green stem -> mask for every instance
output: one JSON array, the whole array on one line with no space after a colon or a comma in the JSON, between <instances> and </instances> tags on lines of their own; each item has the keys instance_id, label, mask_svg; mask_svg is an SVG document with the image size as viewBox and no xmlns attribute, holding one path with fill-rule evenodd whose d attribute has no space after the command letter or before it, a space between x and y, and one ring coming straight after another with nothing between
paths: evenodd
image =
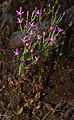
<instances>
[{"instance_id":1,"label":"green stem","mask_svg":"<svg viewBox=\"0 0 74 120\"><path fill-rule=\"evenodd\" d=\"M23 30L22 29L22 25L20 23L20 27L21 33Z\"/></svg>"}]
</instances>

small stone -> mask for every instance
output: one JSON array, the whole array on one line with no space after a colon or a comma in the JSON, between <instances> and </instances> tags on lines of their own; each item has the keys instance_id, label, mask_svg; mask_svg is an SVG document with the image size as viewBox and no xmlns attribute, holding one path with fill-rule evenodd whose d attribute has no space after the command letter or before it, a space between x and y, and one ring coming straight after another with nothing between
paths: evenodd
<instances>
[{"instance_id":1,"label":"small stone","mask_svg":"<svg viewBox=\"0 0 74 120\"><path fill-rule=\"evenodd\" d=\"M19 31L15 31L17 32L13 32L11 35L10 41L9 44L10 48L14 49L15 48L23 46L23 42L21 41L22 33Z\"/></svg>"}]
</instances>

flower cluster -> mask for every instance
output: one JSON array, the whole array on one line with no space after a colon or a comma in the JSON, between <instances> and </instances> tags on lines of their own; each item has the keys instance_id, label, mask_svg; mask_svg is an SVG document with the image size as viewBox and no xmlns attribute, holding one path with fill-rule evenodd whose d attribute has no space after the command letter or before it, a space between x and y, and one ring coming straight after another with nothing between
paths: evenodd
<instances>
[{"instance_id":1,"label":"flower cluster","mask_svg":"<svg viewBox=\"0 0 74 120\"><path fill-rule=\"evenodd\" d=\"M60 28L58 24L59 24L59 21L61 21L63 17L62 16L57 18L58 17L52 17L51 15L50 21L52 21L47 23L49 24L42 25L42 24L46 18L47 14L49 17L50 13L49 8L48 11L43 10L43 11L39 9L36 6L32 13L30 18L29 15L29 11L27 11L27 13L25 21L24 22L24 18L22 18L22 16L24 13L24 11L22 11L22 7L21 6L19 11L16 10L16 11L18 18L18 22L20 25L20 29L21 29L23 34L21 40L23 42L24 46L23 53L21 55L21 60L23 57L25 61L26 59L26 66L29 66L29 64L32 65L30 64L35 64L43 60L41 57L41 54L45 56L47 60L47 58L50 52L50 48L51 46L51 50L57 45L59 40L60 40L62 35L64 35L64 30ZM15 56L18 56L19 55L19 51L17 48L14 52ZM23 27L22 28L21 23L23 23ZM46 50L49 53L47 54L46 55ZM45 19L42 17L45 16ZM54 15L55 16L56 16L55 12ZM45 28L46 26L46 30Z\"/></svg>"},{"instance_id":2,"label":"flower cluster","mask_svg":"<svg viewBox=\"0 0 74 120\"><path fill-rule=\"evenodd\" d=\"M21 39L24 43L26 47L31 45L32 44L32 40L29 40L27 36L23 36Z\"/></svg>"},{"instance_id":3,"label":"flower cluster","mask_svg":"<svg viewBox=\"0 0 74 120\"><path fill-rule=\"evenodd\" d=\"M24 19L23 20L22 16L24 13L24 11L22 11L22 7L20 5L20 10L18 12L16 9L16 11L18 18L17 17L18 22L17 23L21 24L22 23Z\"/></svg>"}]
</instances>

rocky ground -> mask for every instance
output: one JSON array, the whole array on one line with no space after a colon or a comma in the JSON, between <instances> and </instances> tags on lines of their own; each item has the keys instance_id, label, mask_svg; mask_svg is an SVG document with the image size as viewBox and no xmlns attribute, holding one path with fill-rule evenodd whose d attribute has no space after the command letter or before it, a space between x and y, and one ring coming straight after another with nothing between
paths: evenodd
<instances>
[{"instance_id":1,"label":"rocky ground","mask_svg":"<svg viewBox=\"0 0 74 120\"><path fill-rule=\"evenodd\" d=\"M22 47L22 43L20 43L20 39L21 35L18 27L16 24L16 16L15 12L16 8L22 4L23 4L23 8L26 10L32 10L34 6L39 5L39 1L35 2L33 1L33 3L28 1L29 0L21 0L21 4L19 0L1 0L0 3L0 62L0 112L0 120L74 120L74 17L73 19L74 13L74 2L70 0L60 0L61 7L60 12L64 11L67 13L66 14L60 26L64 28L68 27L68 30L67 30L65 43L63 49L63 55L60 56L58 60L57 55L57 53L53 53L53 54L50 59L51 60L46 63L45 62L46 69L45 67L45 72L43 80L40 83L38 80L38 71L37 66L29 70L27 70L25 74L18 78L17 74L16 76L17 68L18 64L16 59L14 59L11 53L14 48L18 47ZM48 1L45 2L45 4L43 0L43 5L47 5ZM53 0L49 1L52 2L52 1Z\"/></svg>"}]
</instances>

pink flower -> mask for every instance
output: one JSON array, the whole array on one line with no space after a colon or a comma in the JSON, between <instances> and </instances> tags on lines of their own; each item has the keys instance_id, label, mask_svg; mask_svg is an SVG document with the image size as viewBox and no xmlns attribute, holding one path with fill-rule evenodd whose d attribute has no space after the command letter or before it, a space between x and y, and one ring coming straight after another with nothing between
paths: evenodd
<instances>
[{"instance_id":1,"label":"pink flower","mask_svg":"<svg viewBox=\"0 0 74 120\"><path fill-rule=\"evenodd\" d=\"M38 9L37 11L34 12L38 15L40 14L39 10Z\"/></svg>"},{"instance_id":2,"label":"pink flower","mask_svg":"<svg viewBox=\"0 0 74 120\"><path fill-rule=\"evenodd\" d=\"M18 21L17 23L21 24L22 23L24 19L22 18L23 19L18 18L17 17Z\"/></svg>"},{"instance_id":3,"label":"pink flower","mask_svg":"<svg viewBox=\"0 0 74 120\"><path fill-rule=\"evenodd\" d=\"M45 30L43 33L43 36L45 36Z\"/></svg>"},{"instance_id":4,"label":"pink flower","mask_svg":"<svg viewBox=\"0 0 74 120\"><path fill-rule=\"evenodd\" d=\"M40 57L41 56L35 56L35 62L39 62L38 61Z\"/></svg>"},{"instance_id":5,"label":"pink flower","mask_svg":"<svg viewBox=\"0 0 74 120\"><path fill-rule=\"evenodd\" d=\"M31 40L27 40L25 43L26 47L27 47L32 44L32 41Z\"/></svg>"},{"instance_id":6,"label":"pink flower","mask_svg":"<svg viewBox=\"0 0 74 120\"><path fill-rule=\"evenodd\" d=\"M58 27L58 32L64 34L64 30Z\"/></svg>"},{"instance_id":7,"label":"pink flower","mask_svg":"<svg viewBox=\"0 0 74 120\"><path fill-rule=\"evenodd\" d=\"M57 32L57 28L55 27L54 26L53 32Z\"/></svg>"},{"instance_id":8,"label":"pink flower","mask_svg":"<svg viewBox=\"0 0 74 120\"><path fill-rule=\"evenodd\" d=\"M31 22L33 23L29 22L30 27L33 28L37 28L38 26L33 22Z\"/></svg>"},{"instance_id":9,"label":"pink flower","mask_svg":"<svg viewBox=\"0 0 74 120\"><path fill-rule=\"evenodd\" d=\"M56 37L51 36L50 41L50 42L54 42L56 39Z\"/></svg>"},{"instance_id":10,"label":"pink flower","mask_svg":"<svg viewBox=\"0 0 74 120\"><path fill-rule=\"evenodd\" d=\"M32 44L32 41L28 39L28 37L27 36L23 36L21 39L24 43L26 47Z\"/></svg>"},{"instance_id":11,"label":"pink flower","mask_svg":"<svg viewBox=\"0 0 74 120\"><path fill-rule=\"evenodd\" d=\"M46 45L50 40L49 38L46 38L45 41Z\"/></svg>"},{"instance_id":12,"label":"pink flower","mask_svg":"<svg viewBox=\"0 0 74 120\"><path fill-rule=\"evenodd\" d=\"M28 40L27 36L23 36L21 39L25 44L26 40L27 42Z\"/></svg>"},{"instance_id":13,"label":"pink flower","mask_svg":"<svg viewBox=\"0 0 74 120\"><path fill-rule=\"evenodd\" d=\"M34 11L36 15L40 15L40 12L37 8L36 6Z\"/></svg>"},{"instance_id":14,"label":"pink flower","mask_svg":"<svg viewBox=\"0 0 74 120\"><path fill-rule=\"evenodd\" d=\"M14 52L13 50L13 52L14 56L18 56L19 55L19 51L17 47Z\"/></svg>"},{"instance_id":15,"label":"pink flower","mask_svg":"<svg viewBox=\"0 0 74 120\"><path fill-rule=\"evenodd\" d=\"M32 29L29 33L30 35L34 35L35 33Z\"/></svg>"},{"instance_id":16,"label":"pink flower","mask_svg":"<svg viewBox=\"0 0 74 120\"><path fill-rule=\"evenodd\" d=\"M40 40L42 37L42 35L37 35L37 39Z\"/></svg>"},{"instance_id":17,"label":"pink flower","mask_svg":"<svg viewBox=\"0 0 74 120\"><path fill-rule=\"evenodd\" d=\"M20 16L25 12L22 12L22 7L20 5L20 11L18 11L16 10L17 15Z\"/></svg>"},{"instance_id":18,"label":"pink flower","mask_svg":"<svg viewBox=\"0 0 74 120\"><path fill-rule=\"evenodd\" d=\"M31 47L30 52L33 53L34 49L32 48Z\"/></svg>"},{"instance_id":19,"label":"pink flower","mask_svg":"<svg viewBox=\"0 0 74 120\"><path fill-rule=\"evenodd\" d=\"M54 26L51 25L50 28L50 30L54 30Z\"/></svg>"}]
</instances>

